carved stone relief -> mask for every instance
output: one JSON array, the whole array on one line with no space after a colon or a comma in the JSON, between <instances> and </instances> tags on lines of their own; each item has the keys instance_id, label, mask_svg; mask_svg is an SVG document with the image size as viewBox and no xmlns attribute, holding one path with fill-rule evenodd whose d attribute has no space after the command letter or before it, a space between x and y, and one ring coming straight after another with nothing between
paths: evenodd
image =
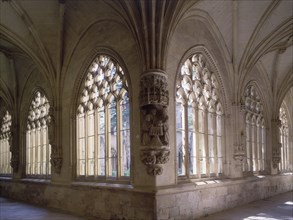
<instances>
[{"instance_id":1,"label":"carved stone relief","mask_svg":"<svg viewBox=\"0 0 293 220\"><path fill-rule=\"evenodd\" d=\"M167 81L166 77L163 73L159 72L148 72L150 73L143 74L141 78L140 107L141 105L141 143L142 147L141 152L141 160L147 167L147 173L150 175L158 175L162 174L163 170L161 165L167 163L169 159L170 151L169 147L168 118L167 105L168 107L168 98Z\"/></svg>"},{"instance_id":2,"label":"carved stone relief","mask_svg":"<svg viewBox=\"0 0 293 220\"><path fill-rule=\"evenodd\" d=\"M280 143L278 143L277 146L273 147L272 156L272 160L273 168L276 168L274 169L278 168L278 164L280 163L281 159L281 152L282 144Z\"/></svg>"},{"instance_id":3,"label":"carved stone relief","mask_svg":"<svg viewBox=\"0 0 293 220\"><path fill-rule=\"evenodd\" d=\"M16 130L16 126L14 126L12 131L10 132L9 141L11 156L12 154L10 164L13 169L14 172L18 172L19 166L19 150L17 146L17 138L15 134L14 136Z\"/></svg>"},{"instance_id":4,"label":"carved stone relief","mask_svg":"<svg viewBox=\"0 0 293 220\"><path fill-rule=\"evenodd\" d=\"M244 163L243 162L246 158L245 141L246 138L243 131L242 130L240 137L240 144L236 146L234 154L234 159L240 163Z\"/></svg>"},{"instance_id":5,"label":"carved stone relief","mask_svg":"<svg viewBox=\"0 0 293 220\"><path fill-rule=\"evenodd\" d=\"M48 132L48 139L51 146L51 157L50 162L55 173L56 173L60 174L62 165L62 158L61 151L56 144L56 131L55 122L54 109L55 108L51 107L49 109L49 115L47 116Z\"/></svg>"}]
</instances>

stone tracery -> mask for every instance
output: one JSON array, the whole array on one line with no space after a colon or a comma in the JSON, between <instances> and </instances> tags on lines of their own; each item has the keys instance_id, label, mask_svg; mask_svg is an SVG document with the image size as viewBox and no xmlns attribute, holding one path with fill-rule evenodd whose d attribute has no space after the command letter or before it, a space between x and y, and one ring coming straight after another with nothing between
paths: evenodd
<instances>
[{"instance_id":1,"label":"stone tracery","mask_svg":"<svg viewBox=\"0 0 293 220\"><path fill-rule=\"evenodd\" d=\"M222 150L221 146L222 136L222 128L223 124L222 119L223 111L219 95L219 85L215 73L211 72L209 67L203 54L199 53L196 53L185 61L181 68L181 70L176 82L176 87L177 119L178 121L180 117L181 125L177 125L177 145L178 161L180 162L178 170L178 175L194 175L198 177L202 174L210 176L212 173L217 175L222 172ZM189 157L189 164L187 158L187 157Z\"/></svg>"},{"instance_id":2,"label":"stone tracery","mask_svg":"<svg viewBox=\"0 0 293 220\"><path fill-rule=\"evenodd\" d=\"M12 147L13 137L11 128L12 122L12 118L9 112L7 110L2 120L1 128L0 133L0 173L6 175L11 174L11 170L12 172L10 165L11 153L9 152L13 152L13 145Z\"/></svg>"},{"instance_id":3,"label":"stone tracery","mask_svg":"<svg viewBox=\"0 0 293 220\"><path fill-rule=\"evenodd\" d=\"M279 170L282 172L284 172L290 169L289 166L289 133L288 120L284 105L282 105L279 111L280 127L279 125L280 139L279 152L278 152L281 158L280 158L279 162L280 162L279 166Z\"/></svg>"},{"instance_id":4,"label":"stone tracery","mask_svg":"<svg viewBox=\"0 0 293 220\"><path fill-rule=\"evenodd\" d=\"M117 178L130 175L130 134L129 111L128 83L124 72L122 68L118 63L108 56L104 55L98 55L89 67L79 101L77 112L77 174L79 177L84 176L109 176ZM85 154L88 150L92 154Z\"/></svg>"},{"instance_id":5,"label":"stone tracery","mask_svg":"<svg viewBox=\"0 0 293 220\"><path fill-rule=\"evenodd\" d=\"M246 161L243 168L244 172L263 172L265 169L265 135L266 131L263 113L263 105L260 98L259 94L254 86L250 84L245 90L243 100L245 115L246 130L245 134L246 142Z\"/></svg>"},{"instance_id":6,"label":"stone tracery","mask_svg":"<svg viewBox=\"0 0 293 220\"><path fill-rule=\"evenodd\" d=\"M48 177L51 173L51 165L50 163L51 149L55 145L53 141L54 137L48 138L48 129L50 122L51 117L49 113L50 105L48 100L46 96L39 91L37 91L31 103L29 110L27 123L26 140L26 174L35 176L40 175L44 177ZM52 142L52 147L50 142Z\"/></svg>"}]
</instances>

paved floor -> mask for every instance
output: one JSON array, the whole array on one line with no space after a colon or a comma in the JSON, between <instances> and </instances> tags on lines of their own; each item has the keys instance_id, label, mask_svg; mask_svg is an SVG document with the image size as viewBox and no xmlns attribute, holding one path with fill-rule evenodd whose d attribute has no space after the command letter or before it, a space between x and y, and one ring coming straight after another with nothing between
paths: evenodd
<instances>
[{"instance_id":1,"label":"paved floor","mask_svg":"<svg viewBox=\"0 0 293 220\"><path fill-rule=\"evenodd\" d=\"M246 205L235 208L202 218L197 220L293 220L293 192L289 192L283 194L250 203ZM85 218L79 217L55 210L51 209L47 209L8 199L0 197L0 220L85 220Z\"/></svg>"},{"instance_id":2,"label":"paved floor","mask_svg":"<svg viewBox=\"0 0 293 220\"><path fill-rule=\"evenodd\" d=\"M19 202L1 197L0 198L0 220L83 220L86 218L83 218L71 215L58 210L43 208L20 202Z\"/></svg>"},{"instance_id":3,"label":"paved floor","mask_svg":"<svg viewBox=\"0 0 293 220\"><path fill-rule=\"evenodd\" d=\"M225 211L199 219L197 220L293 220L293 192L290 192L282 194L276 196L257 201Z\"/></svg>"}]
</instances>

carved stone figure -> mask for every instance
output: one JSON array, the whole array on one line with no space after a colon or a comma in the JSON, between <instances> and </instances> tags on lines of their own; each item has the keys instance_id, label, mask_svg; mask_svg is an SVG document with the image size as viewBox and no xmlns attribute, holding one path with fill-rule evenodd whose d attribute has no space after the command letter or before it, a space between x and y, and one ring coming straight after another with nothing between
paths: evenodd
<instances>
[{"instance_id":1,"label":"carved stone figure","mask_svg":"<svg viewBox=\"0 0 293 220\"><path fill-rule=\"evenodd\" d=\"M161 72L150 72L142 75L141 80L140 102L141 108L141 143L143 147L141 150L141 160L147 167L147 173L150 175L158 175L162 174L163 168L159 165L166 163L169 159L170 152L169 148L166 148L169 143L168 124L168 117L167 108L169 100L168 101L167 79L165 74Z\"/></svg>"},{"instance_id":2,"label":"carved stone figure","mask_svg":"<svg viewBox=\"0 0 293 220\"><path fill-rule=\"evenodd\" d=\"M278 164L280 163L281 159L281 153L282 143L278 143L278 145L273 148L272 156L272 160L273 168L276 168L274 169L278 168Z\"/></svg>"},{"instance_id":3,"label":"carved stone figure","mask_svg":"<svg viewBox=\"0 0 293 220\"><path fill-rule=\"evenodd\" d=\"M236 148L234 154L234 159L240 163L241 163L245 160L246 156L245 145L245 140L246 138L243 131L241 131L240 140L240 144L235 146L237 147Z\"/></svg>"}]
</instances>

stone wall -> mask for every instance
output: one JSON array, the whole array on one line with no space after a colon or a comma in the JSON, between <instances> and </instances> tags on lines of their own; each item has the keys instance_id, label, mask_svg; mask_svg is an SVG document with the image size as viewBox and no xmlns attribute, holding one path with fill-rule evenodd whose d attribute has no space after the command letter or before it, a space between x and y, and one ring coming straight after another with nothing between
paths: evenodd
<instances>
[{"instance_id":1,"label":"stone wall","mask_svg":"<svg viewBox=\"0 0 293 220\"><path fill-rule=\"evenodd\" d=\"M266 198L277 194L293 190L293 174L286 175L266 176L251 177L237 180L214 180L191 183L180 183L174 186L158 190L157 192L150 190L139 190L128 185L88 183L83 183L75 182L70 185L59 185L46 182L38 182L29 180L13 181L10 179L0 179L0 188L1 196L23 201L42 206L65 210L80 215L100 219L155 220L189 220L204 216L253 201Z\"/></svg>"},{"instance_id":2,"label":"stone wall","mask_svg":"<svg viewBox=\"0 0 293 220\"><path fill-rule=\"evenodd\" d=\"M138 192L128 187L118 188L114 186L110 187L100 186L87 183L75 183L69 186L64 186L41 182L23 181L18 182L2 179L0 182L0 186L1 196L27 202L45 207L60 209L79 215L93 218L101 220L106 219L118 220L127 219L147 220L154 219L153 213L154 209L154 197L151 193L143 192Z\"/></svg>"},{"instance_id":3,"label":"stone wall","mask_svg":"<svg viewBox=\"0 0 293 220\"><path fill-rule=\"evenodd\" d=\"M266 176L254 177L238 180L210 181L178 185L178 187L170 189L164 189L159 191L156 196L157 219L164 220L189 220L204 216L230 208L251 202L257 200L262 199L281 193L293 190L293 175L288 175Z\"/></svg>"}]
</instances>

